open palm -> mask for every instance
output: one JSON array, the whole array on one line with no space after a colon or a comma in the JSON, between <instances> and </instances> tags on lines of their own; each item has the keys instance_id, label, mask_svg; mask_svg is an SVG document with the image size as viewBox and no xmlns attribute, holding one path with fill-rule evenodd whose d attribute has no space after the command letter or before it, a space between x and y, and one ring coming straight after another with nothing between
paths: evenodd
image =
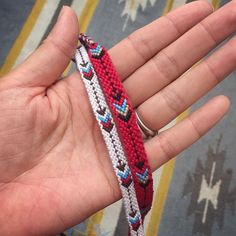
<instances>
[{"instance_id":1,"label":"open palm","mask_svg":"<svg viewBox=\"0 0 236 236\"><path fill-rule=\"evenodd\" d=\"M78 71L62 80L58 80L73 56L77 44L78 28L77 18L70 8L65 6L56 25L47 39L25 62L0 80L0 209L0 230L3 235L53 235L80 222L92 214L119 199L121 195L106 148L90 106L86 92ZM187 70L205 56L209 51L235 31L236 27L236 3L232 2L213 14L211 6L202 0L185 5L132 34L110 50L110 54L133 105L142 119L150 128L159 130L202 96L235 69L236 42L233 38L222 48L190 70ZM223 95L214 98L181 122L146 142L145 146L151 167L154 170L185 149L197 140L213 126L228 111L229 101Z\"/></svg>"}]
</instances>

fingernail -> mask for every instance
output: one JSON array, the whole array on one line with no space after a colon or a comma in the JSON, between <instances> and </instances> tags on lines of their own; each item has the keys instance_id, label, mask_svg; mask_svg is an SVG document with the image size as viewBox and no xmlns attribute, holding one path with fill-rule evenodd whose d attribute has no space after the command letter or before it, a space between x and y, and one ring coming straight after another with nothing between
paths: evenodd
<instances>
[{"instance_id":1,"label":"fingernail","mask_svg":"<svg viewBox=\"0 0 236 236\"><path fill-rule=\"evenodd\" d=\"M65 11L66 7L64 6L63 6L59 14L57 21L61 19Z\"/></svg>"}]
</instances>

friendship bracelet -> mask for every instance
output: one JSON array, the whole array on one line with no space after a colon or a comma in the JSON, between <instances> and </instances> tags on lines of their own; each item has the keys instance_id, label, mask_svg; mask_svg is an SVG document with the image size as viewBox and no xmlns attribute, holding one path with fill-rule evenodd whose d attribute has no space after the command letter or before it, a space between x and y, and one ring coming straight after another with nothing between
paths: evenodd
<instances>
[{"instance_id":1,"label":"friendship bracelet","mask_svg":"<svg viewBox=\"0 0 236 236\"><path fill-rule=\"evenodd\" d=\"M141 134L137 124L136 118L130 102L116 71L108 54L103 46L97 43L93 42L91 38L83 34L80 34L80 42L86 47L90 60L94 67L98 77L100 85L106 98L108 104L114 116L117 127L128 161L134 181L134 185L143 221L146 214L151 208L153 196L153 183L152 176L145 151Z\"/></svg>"},{"instance_id":2,"label":"friendship bracelet","mask_svg":"<svg viewBox=\"0 0 236 236\"><path fill-rule=\"evenodd\" d=\"M96 74L87 54L86 49L81 45L77 50L75 56L77 67L80 73L89 97L93 112L98 123L110 156L113 166L115 172L119 183L122 194L126 212L127 219L129 224L131 235L143 236L144 234L141 216L135 192L134 186L133 179L129 166L127 162L121 142L119 138L118 132L108 105L107 104Z\"/></svg>"}]
</instances>

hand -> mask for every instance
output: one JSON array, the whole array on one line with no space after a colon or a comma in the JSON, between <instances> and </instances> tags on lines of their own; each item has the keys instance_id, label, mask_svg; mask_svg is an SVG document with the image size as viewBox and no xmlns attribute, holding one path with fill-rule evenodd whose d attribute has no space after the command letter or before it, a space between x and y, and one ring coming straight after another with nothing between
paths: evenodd
<instances>
[{"instance_id":1,"label":"hand","mask_svg":"<svg viewBox=\"0 0 236 236\"><path fill-rule=\"evenodd\" d=\"M27 60L0 80L0 209L0 228L2 235L53 235L80 222L92 214L119 199L121 195L106 148L91 109L80 75L76 72L62 80L58 80L69 62L77 47L78 26L77 17L70 8L64 7L57 23L48 38ZM143 121L152 129L160 129L191 105L235 69L236 40L232 39L223 47L189 71L188 70L218 44L236 30L236 2L232 1L220 10L212 14L212 7L206 2L198 1L186 5L157 20L134 33L111 49L110 54L133 104ZM152 170L156 169L196 141L219 121L229 108L229 100L223 95L214 98L179 123L146 142L145 146Z\"/></svg>"}]
</instances>

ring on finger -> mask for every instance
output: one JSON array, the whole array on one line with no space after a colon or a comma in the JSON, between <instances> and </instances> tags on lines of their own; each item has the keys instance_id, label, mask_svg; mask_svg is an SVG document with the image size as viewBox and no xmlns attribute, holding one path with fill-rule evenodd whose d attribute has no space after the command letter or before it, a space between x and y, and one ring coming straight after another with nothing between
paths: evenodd
<instances>
[{"instance_id":1,"label":"ring on finger","mask_svg":"<svg viewBox=\"0 0 236 236\"><path fill-rule=\"evenodd\" d=\"M144 138L147 139L148 139L157 135L158 133L158 131L157 130L153 130L147 127L148 126L144 124L144 123L138 114L136 110L135 112L136 118L137 119L137 123L141 131L144 135Z\"/></svg>"}]
</instances>

